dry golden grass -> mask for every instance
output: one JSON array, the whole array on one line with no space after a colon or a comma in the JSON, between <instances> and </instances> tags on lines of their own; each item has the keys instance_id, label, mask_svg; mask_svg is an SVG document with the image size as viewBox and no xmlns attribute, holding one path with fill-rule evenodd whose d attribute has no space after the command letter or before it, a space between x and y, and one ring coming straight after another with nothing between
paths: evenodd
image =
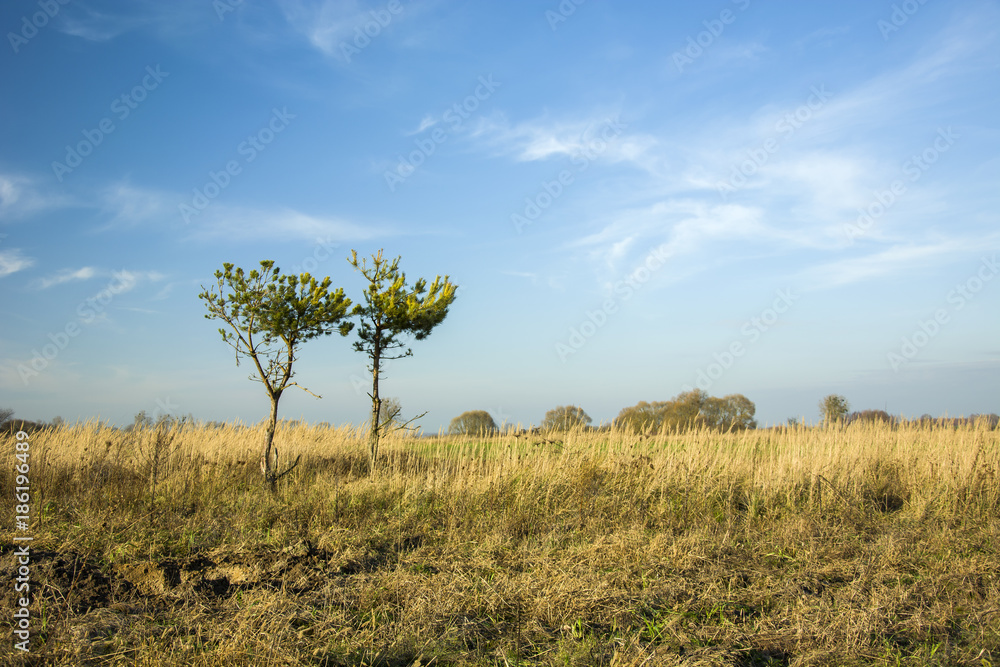
<instances>
[{"instance_id":1,"label":"dry golden grass","mask_svg":"<svg viewBox=\"0 0 1000 667\"><path fill-rule=\"evenodd\" d=\"M1000 431L978 428L855 426L844 429L761 430L727 434L698 432L643 438L625 433L568 432L553 443L503 437L390 439L378 474L370 477L363 432L282 425L276 438L283 460L302 453L302 462L272 496L261 484L258 459L261 428L229 427L126 433L89 424L32 434L33 653L23 664L194 665L928 665L990 665L1000 657L1000 483ZM0 442L2 489L13 487L13 437ZM9 531L0 564L4 580L11 581L14 565ZM12 526L13 502L0 509L3 527ZM12 615L13 591L3 596L5 617Z\"/></svg>"}]
</instances>

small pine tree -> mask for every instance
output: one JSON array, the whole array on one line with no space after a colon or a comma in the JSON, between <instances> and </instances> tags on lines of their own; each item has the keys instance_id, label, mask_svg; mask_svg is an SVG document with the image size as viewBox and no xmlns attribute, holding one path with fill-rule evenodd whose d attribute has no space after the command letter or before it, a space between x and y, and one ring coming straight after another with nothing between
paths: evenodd
<instances>
[{"instance_id":1,"label":"small pine tree","mask_svg":"<svg viewBox=\"0 0 1000 667\"><path fill-rule=\"evenodd\" d=\"M230 329L218 328L223 340L235 350L238 366L241 358L250 358L257 373L249 378L263 383L271 403L271 409L265 432L265 440L261 463L265 483L273 490L278 479L296 466L299 460L279 474L273 448L279 401L284 391L291 386L301 386L291 380L294 376L293 365L302 342L337 331L345 337L354 325L343 320L351 303L344 295L343 289L332 290L329 276L320 282L307 273L299 275L280 275L272 260L260 261L261 271L253 270L248 273L225 262L223 270L215 273L217 285L199 294L209 312L205 319L221 319Z\"/></svg>"},{"instance_id":2,"label":"small pine tree","mask_svg":"<svg viewBox=\"0 0 1000 667\"><path fill-rule=\"evenodd\" d=\"M416 340L423 340L444 320L455 298L456 286L447 278L438 276L428 287L426 279L419 278L412 287L407 286L405 274L399 268L400 256L391 261L384 257L382 249L371 257L371 266L366 259L360 260L353 249L349 262L367 281L361 303L355 306L351 315L359 318L358 336L360 340L354 343L355 351L366 353L371 361L369 369L372 374L372 390L369 395L372 400L371 424L369 437L370 471L375 474L379 441L387 424L383 423L382 399L378 390L383 371L382 362L412 356L412 350L406 347L405 337L412 335Z\"/></svg>"}]
</instances>

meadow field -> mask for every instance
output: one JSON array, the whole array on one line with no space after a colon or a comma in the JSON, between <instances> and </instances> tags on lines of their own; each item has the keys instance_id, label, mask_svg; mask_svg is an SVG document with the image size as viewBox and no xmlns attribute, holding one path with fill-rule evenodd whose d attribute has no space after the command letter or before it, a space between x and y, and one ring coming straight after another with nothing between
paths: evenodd
<instances>
[{"instance_id":1,"label":"meadow field","mask_svg":"<svg viewBox=\"0 0 1000 667\"><path fill-rule=\"evenodd\" d=\"M375 474L370 474L364 431L280 424L276 439L283 464L302 454L302 463L271 492L262 483L259 462L262 426L181 427L127 431L87 424L30 433L31 653L13 650L10 629L0 648L3 663L32 665L380 665L401 667L439 665L991 665L1000 660L1000 430L979 426L855 425L639 436L628 432L581 431L542 436L389 438ZM15 605L15 436L2 435L0 447L3 615L9 629Z\"/></svg>"}]
</instances>

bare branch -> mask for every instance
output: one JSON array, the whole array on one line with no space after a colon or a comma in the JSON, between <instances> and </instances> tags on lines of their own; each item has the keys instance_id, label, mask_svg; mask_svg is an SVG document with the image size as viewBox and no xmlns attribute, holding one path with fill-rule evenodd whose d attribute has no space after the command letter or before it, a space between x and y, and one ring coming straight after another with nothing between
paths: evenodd
<instances>
[{"instance_id":1,"label":"bare branch","mask_svg":"<svg viewBox=\"0 0 1000 667\"><path fill-rule=\"evenodd\" d=\"M291 382L286 386L290 387L294 386L299 388L313 396L321 400L321 396L314 393L309 389L304 387L296 382Z\"/></svg>"},{"instance_id":2,"label":"bare branch","mask_svg":"<svg viewBox=\"0 0 1000 667\"><path fill-rule=\"evenodd\" d=\"M276 482L289 473L298 465L301 459L301 453L296 458L295 462L288 468L284 471L275 475L274 482Z\"/></svg>"},{"instance_id":3,"label":"bare branch","mask_svg":"<svg viewBox=\"0 0 1000 667\"><path fill-rule=\"evenodd\" d=\"M391 432L402 430L415 431L420 427L411 427L408 425L429 413L426 410L425 412L393 427ZM392 420L390 419L386 421L384 425L386 426L390 425Z\"/></svg>"}]
</instances>

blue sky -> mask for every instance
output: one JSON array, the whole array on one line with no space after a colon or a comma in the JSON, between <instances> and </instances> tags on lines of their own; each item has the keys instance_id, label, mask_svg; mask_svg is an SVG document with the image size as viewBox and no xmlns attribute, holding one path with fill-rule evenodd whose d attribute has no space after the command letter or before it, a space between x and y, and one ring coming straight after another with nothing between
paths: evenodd
<instances>
[{"instance_id":1,"label":"blue sky","mask_svg":"<svg viewBox=\"0 0 1000 667\"><path fill-rule=\"evenodd\" d=\"M843 393L855 409L882 408L906 416L1000 412L999 267L1000 239L1000 3L991 1L614 3L574 0L526 3L201 0L169 2L6 2L0 9L0 116L0 403L26 418L105 419L125 424L140 410L255 423L267 415L267 398L221 340L197 295L225 261L248 268L270 258L285 272L311 270L358 298L363 285L345 260L352 250L400 255L409 278L449 275L461 289L447 320L406 359L390 364L382 389L432 432L466 409L488 409L498 421L536 423L555 405L580 404L597 423L642 400L666 400L695 385L717 396L741 392L756 403L760 422L815 421L822 396ZM360 424L367 416L365 358L338 336L305 345L295 378L323 399L295 391L282 398L281 417Z\"/></svg>"}]
</instances>

